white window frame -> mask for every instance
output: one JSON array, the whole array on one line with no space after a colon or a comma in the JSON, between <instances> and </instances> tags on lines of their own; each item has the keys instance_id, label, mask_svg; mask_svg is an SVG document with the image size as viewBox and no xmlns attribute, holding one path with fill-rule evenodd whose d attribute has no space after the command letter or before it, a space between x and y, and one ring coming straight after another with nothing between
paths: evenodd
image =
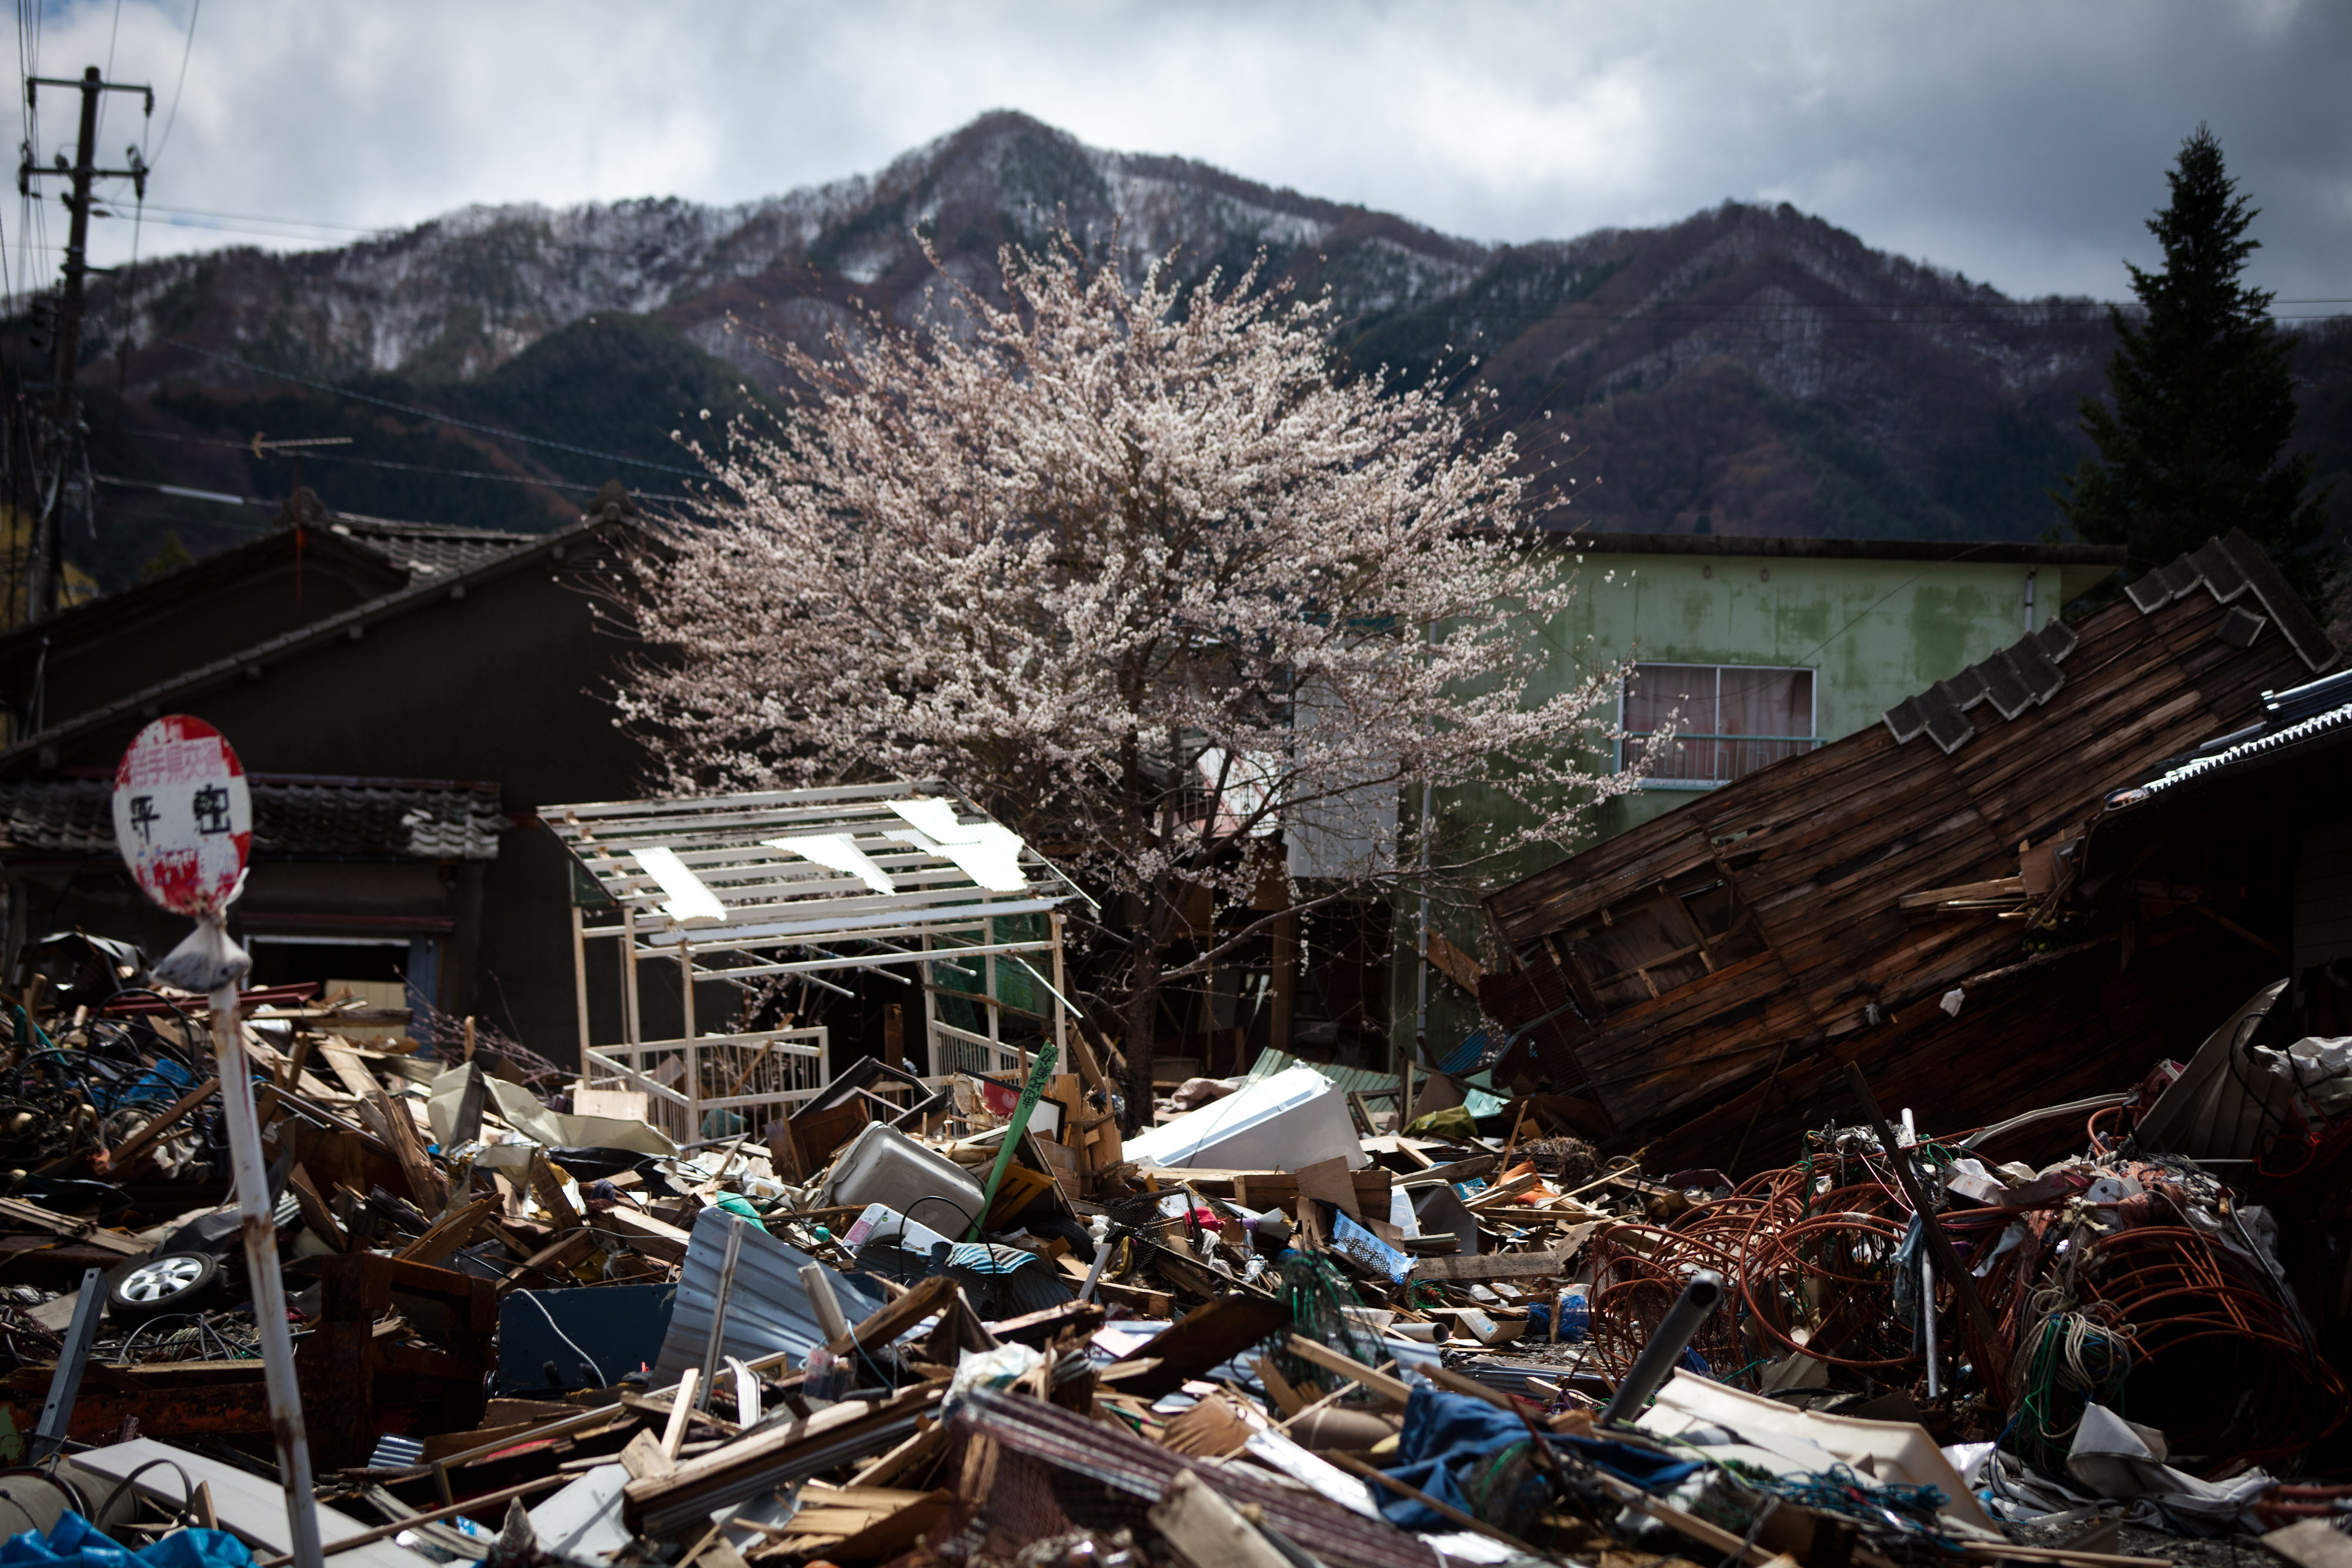
<instances>
[{"instance_id":1,"label":"white window frame","mask_svg":"<svg viewBox=\"0 0 2352 1568\"><path fill-rule=\"evenodd\" d=\"M1807 737L1758 737L1811 741L1815 748L1822 741L1819 725L1820 668L1815 666L1782 666L1663 659L1652 661L1634 660L1631 668L1636 672L1645 665L1655 668L1712 669L1715 673L1714 731L1684 730L1685 735L1704 735L1720 738L1720 692L1722 674L1727 671L1756 671L1780 674L1802 672L1810 675ZM1734 779L1663 779L1644 777L1639 787L1645 789L1710 790ZM1626 702L1624 685L1621 681L1617 700L1617 727L1622 735L1615 744L1615 764L1621 772L1628 764L1629 747L1623 734L1626 727Z\"/></svg>"}]
</instances>

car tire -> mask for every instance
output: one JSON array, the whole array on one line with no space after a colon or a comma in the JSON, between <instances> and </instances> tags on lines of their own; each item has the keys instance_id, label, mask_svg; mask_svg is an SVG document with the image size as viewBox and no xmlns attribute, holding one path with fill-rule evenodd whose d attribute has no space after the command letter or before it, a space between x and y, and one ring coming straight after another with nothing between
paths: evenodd
<instances>
[{"instance_id":1,"label":"car tire","mask_svg":"<svg viewBox=\"0 0 2352 1568\"><path fill-rule=\"evenodd\" d=\"M115 1322L127 1324L142 1322L160 1316L194 1311L216 1294L221 1283L221 1262L209 1253L183 1251L157 1255L133 1267L115 1281L108 1293L109 1314Z\"/></svg>"}]
</instances>

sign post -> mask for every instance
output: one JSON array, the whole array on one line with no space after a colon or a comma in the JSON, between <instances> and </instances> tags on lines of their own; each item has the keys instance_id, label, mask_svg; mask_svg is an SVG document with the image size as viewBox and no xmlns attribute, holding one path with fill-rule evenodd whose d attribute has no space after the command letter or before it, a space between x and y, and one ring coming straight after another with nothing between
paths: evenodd
<instances>
[{"instance_id":1,"label":"sign post","mask_svg":"<svg viewBox=\"0 0 2352 1568\"><path fill-rule=\"evenodd\" d=\"M119 765L112 804L116 841L134 878L153 902L198 922L195 933L156 967L157 977L180 987L209 992L210 1025L225 1113L247 1271L264 1356L269 1408L286 1498L292 1558L298 1568L321 1568L322 1559L311 1473L250 1071L238 1016L239 988L251 962L226 932L226 909L242 890L252 831L249 789L241 764L225 737L201 719L175 715L157 719L136 735Z\"/></svg>"}]
</instances>

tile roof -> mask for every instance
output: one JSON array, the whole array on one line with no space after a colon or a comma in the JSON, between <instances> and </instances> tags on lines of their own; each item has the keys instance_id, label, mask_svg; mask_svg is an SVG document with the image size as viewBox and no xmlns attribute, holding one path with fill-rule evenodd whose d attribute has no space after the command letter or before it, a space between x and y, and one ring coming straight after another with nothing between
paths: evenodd
<instances>
[{"instance_id":1,"label":"tile roof","mask_svg":"<svg viewBox=\"0 0 2352 1568\"><path fill-rule=\"evenodd\" d=\"M372 549L408 574L412 586L438 578L452 578L501 554L538 542L542 535L400 521L335 513L326 524L328 530Z\"/></svg>"},{"instance_id":2,"label":"tile roof","mask_svg":"<svg viewBox=\"0 0 2352 1568\"><path fill-rule=\"evenodd\" d=\"M359 858L434 861L496 859L499 835L508 825L496 788L398 779L352 779L263 775L249 779L255 820L253 852L257 859ZM101 778L49 777L0 783L0 849L52 853L113 854L110 781Z\"/></svg>"},{"instance_id":3,"label":"tile roof","mask_svg":"<svg viewBox=\"0 0 2352 1568\"><path fill-rule=\"evenodd\" d=\"M2141 614L2148 614L2202 587L2224 606L2249 595L2251 602L2233 608L2212 634L2231 648L2249 649L2273 624L2309 670L2323 670L2338 656L2325 632L2258 545L2234 528L2225 538L2215 538L2131 584L2125 592ZM2074 632L2055 621L2011 646L1886 711L1883 719L1899 745L1924 734L1948 755L1974 737L1978 730L1968 713L1987 702L2006 721L2048 701L2063 684L2063 663L2077 643Z\"/></svg>"}]
</instances>

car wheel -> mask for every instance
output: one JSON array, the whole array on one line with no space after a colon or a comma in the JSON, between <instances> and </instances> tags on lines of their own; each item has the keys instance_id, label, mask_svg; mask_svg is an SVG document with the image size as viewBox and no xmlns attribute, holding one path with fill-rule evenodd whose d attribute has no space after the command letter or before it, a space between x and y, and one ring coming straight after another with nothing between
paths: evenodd
<instances>
[{"instance_id":1,"label":"car wheel","mask_svg":"<svg viewBox=\"0 0 2352 1568\"><path fill-rule=\"evenodd\" d=\"M117 1322L134 1323L169 1313L188 1312L215 1292L220 1283L221 1265L218 1258L205 1253L178 1252L159 1255L141 1263L117 1280L108 1292L109 1313Z\"/></svg>"}]
</instances>

